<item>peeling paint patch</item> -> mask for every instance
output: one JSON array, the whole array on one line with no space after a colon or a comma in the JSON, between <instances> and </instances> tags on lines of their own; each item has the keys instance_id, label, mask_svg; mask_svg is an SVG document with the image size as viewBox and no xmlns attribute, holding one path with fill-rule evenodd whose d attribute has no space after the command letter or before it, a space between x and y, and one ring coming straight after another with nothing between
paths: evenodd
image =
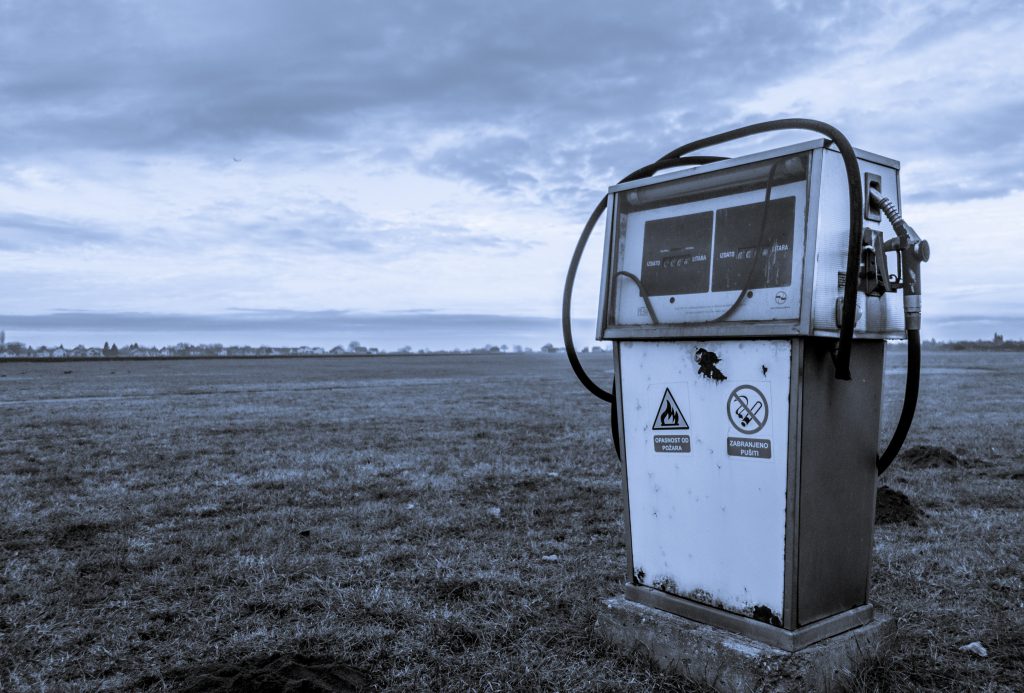
<instances>
[{"instance_id":1,"label":"peeling paint patch","mask_svg":"<svg viewBox=\"0 0 1024 693\"><path fill-rule=\"evenodd\" d=\"M762 365L762 372L763 376L766 376L768 371L768 367L766 365Z\"/></svg>"},{"instance_id":2,"label":"peeling paint patch","mask_svg":"<svg viewBox=\"0 0 1024 693\"><path fill-rule=\"evenodd\" d=\"M769 624L773 626L782 627L782 623L778 616L772 612L770 608L764 605L758 605L753 608L752 617L756 620Z\"/></svg>"},{"instance_id":3,"label":"peeling paint patch","mask_svg":"<svg viewBox=\"0 0 1024 693\"><path fill-rule=\"evenodd\" d=\"M644 579L646 575L645 571L641 568L634 571L634 579L637 584L644 584Z\"/></svg>"},{"instance_id":4,"label":"peeling paint patch","mask_svg":"<svg viewBox=\"0 0 1024 693\"><path fill-rule=\"evenodd\" d=\"M715 352L701 348L696 348L695 359L699 367L698 374L703 377L711 379L715 381L722 381L727 379L727 376L716 366L721 360Z\"/></svg>"}]
</instances>

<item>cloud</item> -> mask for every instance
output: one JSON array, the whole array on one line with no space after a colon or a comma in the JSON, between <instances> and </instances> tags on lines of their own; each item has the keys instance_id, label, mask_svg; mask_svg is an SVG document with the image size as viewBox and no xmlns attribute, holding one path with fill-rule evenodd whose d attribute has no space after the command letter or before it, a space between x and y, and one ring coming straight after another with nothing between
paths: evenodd
<instances>
[{"instance_id":1,"label":"cloud","mask_svg":"<svg viewBox=\"0 0 1024 693\"><path fill-rule=\"evenodd\" d=\"M856 145L901 160L908 175L901 177L906 200L917 202L996 197L1024 187L1024 174L1018 164L1024 154L1024 134L1017 124L1024 120L1024 100L1012 85L1024 85L1024 14L1007 11L1001 2L963 4L902 3L888 7L863 8L874 20L863 33L845 30L836 33L837 49L827 60L809 61L803 69L761 89L740 104L740 112L756 117L788 112L801 112L838 123Z\"/></svg>"},{"instance_id":2,"label":"cloud","mask_svg":"<svg viewBox=\"0 0 1024 693\"><path fill-rule=\"evenodd\" d=\"M91 228L88 224L78 223L14 212L0 212L0 250L20 251L35 250L59 251L75 246L104 244L123 240L118 234L104 229Z\"/></svg>"},{"instance_id":3,"label":"cloud","mask_svg":"<svg viewBox=\"0 0 1024 693\"><path fill-rule=\"evenodd\" d=\"M420 165L424 172L449 177L472 179L488 190L500 193L517 192L538 182L535 177L524 171L516 169L516 164L521 165L531 159L529 141L522 136L475 137L465 144L445 147L435 152Z\"/></svg>"},{"instance_id":4,"label":"cloud","mask_svg":"<svg viewBox=\"0 0 1024 693\"><path fill-rule=\"evenodd\" d=\"M572 3L527 2L501 8L468 2L448 4L442 10L417 3L204 3L145 5L61 4L59 12L43 3L7 8L0 51L0 83L8 97L0 140L7 152L78 149L145 151L236 149L272 138L313 141L366 136L366 122L380 122L379 142L439 127L459 127L473 124L528 123L532 137L550 143L593 123L688 105L700 111L787 70L821 50L812 27L793 26L786 13L741 2L712 7L666 4L640 12L631 8Z\"/></svg>"}]
</instances>

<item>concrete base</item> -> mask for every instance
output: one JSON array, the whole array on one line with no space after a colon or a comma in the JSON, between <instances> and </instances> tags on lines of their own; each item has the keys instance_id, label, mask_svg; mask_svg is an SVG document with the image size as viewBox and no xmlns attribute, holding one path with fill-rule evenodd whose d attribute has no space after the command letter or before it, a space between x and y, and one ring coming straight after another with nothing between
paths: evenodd
<instances>
[{"instance_id":1,"label":"concrete base","mask_svg":"<svg viewBox=\"0 0 1024 693\"><path fill-rule=\"evenodd\" d=\"M878 654L892 635L895 624L888 618L877 613L870 623L826 639L796 652L788 652L739 635L618 597L607 600L598 617L597 630L606 639L628 650L642 649L660 668L706 683L719 691L761 693L800 691L829 691L842 685L852 669L861 662Z\"/></svg>"}]
</instances>

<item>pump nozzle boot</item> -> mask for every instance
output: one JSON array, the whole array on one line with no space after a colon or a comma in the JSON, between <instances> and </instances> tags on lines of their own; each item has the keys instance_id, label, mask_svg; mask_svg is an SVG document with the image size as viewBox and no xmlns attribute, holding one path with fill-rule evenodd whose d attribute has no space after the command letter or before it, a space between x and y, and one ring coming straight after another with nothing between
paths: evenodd
<instances>
[{"instance_id":1,"label":"pump nozzle boot","mask_svg":"<svg viewBox=\"0 0 1024 693\"><path fill-rule=\"evenodd\" d=\"M920 238L914 229L904 220L895 205L887 198L880 195L877 191L872 189L869 193L871 203L878 206L892 225L897 237L897 243L890 245L890 241L885 244L885 250L897 250L901 254L903 262L903 298L907 330L919 330L921 322L921 281L920 270L922 262L927 262L930 256L930 248L927 241Z\"/></svg>"}]
</instances>

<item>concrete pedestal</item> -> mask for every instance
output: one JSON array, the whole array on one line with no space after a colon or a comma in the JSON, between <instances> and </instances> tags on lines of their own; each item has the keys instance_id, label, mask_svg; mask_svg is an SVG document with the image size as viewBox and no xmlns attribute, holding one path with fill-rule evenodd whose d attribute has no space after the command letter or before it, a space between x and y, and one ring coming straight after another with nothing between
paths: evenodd
<instances>
[{"instance_id":1,"label":"concrete pedestal","mask_svg":"<svg viewBox=\"0 0 1024 693\"><path fill-rule=\"evenodd\" d=\"M895 624L889 618L877 613L870 623L826 639L796 652L788 652L739 635L617 597L607 600L598 617L597 630L604 638L628 650L641 649L661 668L708 684L720 691L760 693L799 691L829 691L842 684L856 664L879 654L893 633Z\"/></svg>"}]
</instances>

